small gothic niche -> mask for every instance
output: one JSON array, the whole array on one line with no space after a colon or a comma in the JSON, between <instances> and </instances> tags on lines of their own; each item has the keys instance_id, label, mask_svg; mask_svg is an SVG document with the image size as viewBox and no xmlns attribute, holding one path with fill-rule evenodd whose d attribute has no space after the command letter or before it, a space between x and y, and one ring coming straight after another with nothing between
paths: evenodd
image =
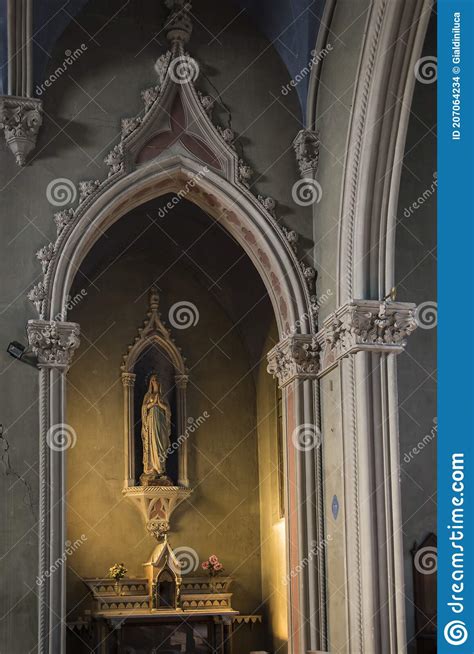
<instances>
[{"instance_id":1,"label":"small gothic niche","mask_svg":"<svg viewBox=\"0 0 474 654\"><path fill-rule=\"evenodd\" d=\"M188 472L188 458L186 400L187 372L181 352L172 339L169 331L162 321L159 312L159 294L153 287L150 293L149 308L144 324L124 358L121 371L124 394L124 494L134 501L143 515L148 531L160 541L165 538L169 530L169 519L174 508L190 494Z\"/></svg>"},{"instance_id":2,"label":"small gothic niche","mask_svg":"<svg viewBox=\"0 0 474 654\"><path fill-rule=\"evenodd\" d=\"M166 610L164 611L176 610L180 608L180 593L182 580L180 572L180 564L167 541L165 541L154 550L151 560L145 566L147 573L150 595L150 608L153 610Z\"/></svg>"},{"instance_id":3,"label":"small gothic niche","mask_svg":"<svg viewBox=\"0 0 474 654\"><path fill-rule=\"evenodd\" d=\"M178 437L186 433L186 390L188 378L184 360L169 331L162 322L159 312L159 295L153 287L150 293L149 310L143 326L139 331L134 343L129 347L121 368L124 391L124 421L125 487L140 485L189 486L186 439ZM159 444L153 444L153 435L162 437L157 439ZM156 415L151 415L153 407L157 407Z\"/></svg>"}]
</instances>

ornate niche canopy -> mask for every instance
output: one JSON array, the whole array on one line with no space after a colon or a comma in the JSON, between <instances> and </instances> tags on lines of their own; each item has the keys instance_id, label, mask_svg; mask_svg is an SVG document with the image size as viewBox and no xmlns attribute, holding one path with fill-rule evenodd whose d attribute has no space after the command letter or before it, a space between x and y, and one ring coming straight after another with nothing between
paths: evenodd
<instances>
[{"instance_id":1,"label":"ornate niche canopy","mask_svg":"<svg viewBox=\"0 0 474 654\"><path fill-rule=\"evenodd\" d=\"M159 311L159 296L156 289L152 288L150 294L149 309L146 319L135 340L129 347L121 368L121 374L124 393L124 495L132 500L140 511L145 521L147 530L159 541L166 537L172 512L193 490L189 488L188 469L187 425L186 404L187 372L182 354L171 337L170 332L162 322ZM141 435L143 472L139 477L136 463L141 460L137 455L138 427ZM172 457L177 458L177 470L169 477L169 462ZM136 407L141 405L141 416L136 415Z\"/></svg>"}]
</instances>

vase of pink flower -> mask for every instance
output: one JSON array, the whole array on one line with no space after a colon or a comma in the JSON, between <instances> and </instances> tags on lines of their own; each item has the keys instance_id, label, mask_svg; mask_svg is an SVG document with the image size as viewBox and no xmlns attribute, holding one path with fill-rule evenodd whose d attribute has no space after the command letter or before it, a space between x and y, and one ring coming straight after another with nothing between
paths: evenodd
<instances>
[{"instance_id":1,"label":"vase of pink flower","mask_svg":"<svg viewBox=\"0 0 474 654\"><path fill-rule=\"evenodd\" d=\"M202 569L207 572L210 578L210 587L213 593L215 591L215 583L214 581L215 577L222 573L225 570L222 564L219 560L217 556L213 554L207 560L202 563Z\"/></svg>"}]
</instances>

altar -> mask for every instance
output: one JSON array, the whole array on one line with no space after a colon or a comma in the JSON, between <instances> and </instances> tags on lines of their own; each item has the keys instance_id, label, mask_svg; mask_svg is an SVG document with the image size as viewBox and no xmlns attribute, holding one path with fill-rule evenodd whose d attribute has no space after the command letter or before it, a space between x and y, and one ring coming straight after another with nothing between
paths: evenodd
<instances>
[{"instance_id":1,"label":"altar","mask_svg":"<svg viewBox=\"0 0 474 654\"><path fill-rule=\"evenodd\" d=\"M126 615L122 618L102 619L96 617L95 654L232 654L232 621L228 616L213 612L196 615L184 612L180 614L170 612L159 616L148 613L132 616Z\"/></svg>"},{"instance_id":2,"label":"altar","mask_svg":"<svg viewBox=\"0 0 474 654\"><path fill-rule=\"evenodd\" d=\"M177 606L159 609L150 597L148 579L126 579L121 582L119 588L109 579L87 579L86 583L94 597L94 609L91 613L89 626L94 654L232 654L232 635L234 618L240 613L232 608L229 588L232 580L226 576L213 581L204 577L188 577L182 580Z\"/></svg>"}]
</instances>

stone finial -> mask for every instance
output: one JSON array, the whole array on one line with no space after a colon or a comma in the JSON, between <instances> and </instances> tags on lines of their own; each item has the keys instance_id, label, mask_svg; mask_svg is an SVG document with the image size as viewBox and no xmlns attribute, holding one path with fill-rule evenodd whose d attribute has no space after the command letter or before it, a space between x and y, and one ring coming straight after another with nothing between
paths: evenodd
<instances>
[{"instance_id":1,"label":"stone finial","mask_svg":"<svg viewBox=\"0 0 474 654\"><path fill-rule=\"evenodd\" d=\"M36 252L36 257L40 262L42 266L43 274L47 272L48 267L54 255L55 247L53 243L49 243Z\"/></svg>"},{"instance_id":2,"label":"stone finial","mask_svg":"<svg viewBox=\"0 0 474 654\"><path fill-rule=\"evenodd\" d=\"M250 185L250 181L253 175L253 172L251 168L243 159L239 159L238 166L238 179L247 189Z\"/></svg>"},{"instance_id":3,"label":"stone finial","mask_svg":"<svg viewBox=\"0 0 474 654\"><path fill-rule=\"evenodd\" d=\"M124 157L123 144L119 143L110 151L104 159L104 161L109 168L108 176L124 171Z\"/></svg>"},{"instance_id":4,"label":"stone finial","mask_svg":"<svg viewBox=\"0 0 474 654\"><path fill-rule=\"evenodd\" d=\"M190 13L192 7L191 2L184 0L165 0L165 5L172 11L166 21L165 26L166 33L168 40L172 43L186 44L189 40L192 32L192 23Z\"/></svg>"},{"instance_id":5,"label":"stone finial","mask_svg":"<svg viewBox=\"0 0 474 654\"><path fill-rule=\"evenodd\" d=\"M288 229L285 225L280 225L283 233L291 248L295 254L297 253L299 236L295 230Z\"/></svg>"},{"instance_id":6,"label":"stone finial","mask_svg":"<svg viewBox=\"0 0 474 654\"><path fill-rule=\"evenodd\" d=\"M264 196L258 193L257 199L263 206L268 213L276 220L276 202L273 197L268 196Z\"/></svg>"},{"instance_id":7,"label":"stone finial","mask_svg":"<svg viewBox=\"0 0 474 654\"><path fill-rule=\"evenodd\" d=\"M96 179L97 180L88 180L79 182L79 204L83 203L86 199L95 194L98 190L101 184L100 180Z\"/></svg>"},{"instance_id":8,"label":"stone finial","mask_svg":"<svg viewBox=\"0 0 474 654\"><path fill-rule=\"evenodd\" d=\"M43 281L40 281L28 292L27 297L34 305L40 317L42 317L43 313L44 302L47 294L45 285Z\"/></svg>"},{"instance_id":9,"label":"stone finial","mask_svg":"<svg viewBox=\"0 0 474 654\"><path fill-rule=\"evenodd\" d=\"M57 229L57 235L59 236L61 233L74 218L74 209L70 208L68 209L59 211L54 214L54 221L56 225Z\"/></svg>"},{"instance_id":10,"label":"stone finial","mask_svg":"<svg viewBox=\"0 0 474 654\"><path fill-rule=\"evenodd\" d=\"M150 311L154 313L158 312L159 308L159 300L160 300L158 291L156 287L154 286L153 285L150 291L150 302L149 300Z\"/></svg>"}]
</instances>

